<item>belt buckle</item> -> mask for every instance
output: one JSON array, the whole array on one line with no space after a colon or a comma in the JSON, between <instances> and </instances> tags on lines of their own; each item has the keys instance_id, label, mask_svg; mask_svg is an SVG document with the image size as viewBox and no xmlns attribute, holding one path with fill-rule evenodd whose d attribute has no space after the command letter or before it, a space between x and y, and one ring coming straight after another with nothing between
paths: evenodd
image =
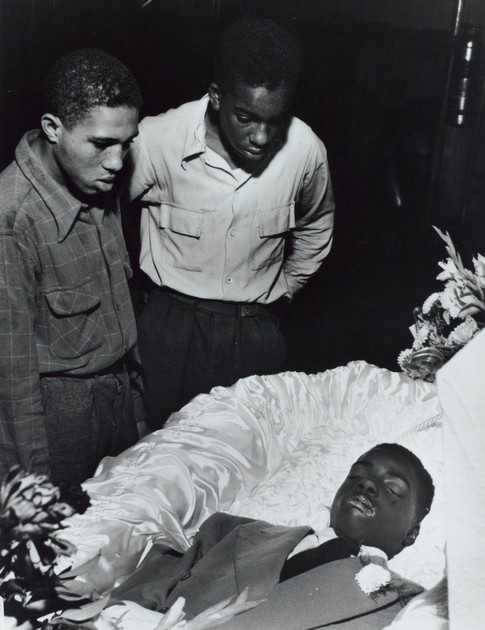
<instances>
[{"instance_id":1,"label":"belt buckle","mask_svg":"<svg viewBox=\"0 0 485 630\"><path fill-rule=\"evenodd\" d=\"M253 304L243 304L240 308L240 316L243 317L247 317L253 315L255 311L254 306Z\"/></svg>"}]
</instances>

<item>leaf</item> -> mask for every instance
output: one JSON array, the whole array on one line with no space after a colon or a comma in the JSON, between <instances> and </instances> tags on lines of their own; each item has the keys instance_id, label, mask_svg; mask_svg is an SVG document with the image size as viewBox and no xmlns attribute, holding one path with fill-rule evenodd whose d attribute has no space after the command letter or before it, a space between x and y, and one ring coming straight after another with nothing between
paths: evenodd
<instances>
[{"instance_id":1,"label":"leaf","mask_svg":"<svg viewBox=\"0 0 485 630\"><path fill-rule=\"evenodd\" d=\"M208 630L229 620L238 614L254 607L265 601L264 599L256 600L248 600L248 590L246 587L243 592L233 601L234 598L227 599L207 609L190 620L183 626L184 630Z\"/></svg>"},{"instance_id":2,"label":"leaf","mask_svg":"<svg viewBox=\"0 0 485 630\"><path fill-rule=\"evenodd\" d=\"M59 616L55 618L56 623L64 620L78 622L82 622L87 621L99 615L106 606L109 600L109 596L106 596L101 599L83 606L77 609L70 609L65 611Z\"/></svg>"},{"instance_id":3,"label":"leaf","mask_svg":"<svg viewBox=\"0 0 485 630\"><path fill-rule=\"evenodd\" d=\"M74 630L98 630L96 626L93 622L72 622L65 619L56 619L58 618L48 621L44 621L44 625L42 626L42 630L55 630L60 628L60 630L64 630L67 628L71 628Z\"/></svg>"},{"instance_id":4,"label":"leaf","mask_svg":"<svg viewBox=\"0 0 485 630\"><path fill-rule=\"evenodd\" d=\"M61 583L55 586L55 591L59 597L65 600L71 601L82 599L92 599L95 595L94 589L84 582L74 579L62 580Z\"/></svg>"},{"instance_id":5,"label":"leaf","mask_svg":"<svg viewBox=\"0 0 485 630\"><path fill-rule=\"evenodd\" d=\"M95 556L84 563L73 569L63 571L59 575L62 579L69 578L73 578L87 573L93 568L97 565L101 556L101 550L95 555Z\"/></svg>"},{"instance_id":6,"label":"leaf","mask_svg":"<svg viewBox=\"0 0 485 630\"><path fill-rule=\"evenodd\" d=\"M454 245L448 232L444 233L438 228L436 226L432 226L445 243L446 245L446 249L451 258L461 272L464 270L464 266L462 262L461 258L456 249Z\"/></svg>"},{"instance_id":7,"label":"leaf","mask_svg":"<svg viewBox=\"0 0 485 630\"><path fill-rule=\"evenodd\" d=\"M164 616L161 622L157 625L156 630L169 630L174 627L178 623L184 621L185 617L185 613L183 609L185 604L185 597L178 597L177 599Z\"/></svg>"}]
</instances>

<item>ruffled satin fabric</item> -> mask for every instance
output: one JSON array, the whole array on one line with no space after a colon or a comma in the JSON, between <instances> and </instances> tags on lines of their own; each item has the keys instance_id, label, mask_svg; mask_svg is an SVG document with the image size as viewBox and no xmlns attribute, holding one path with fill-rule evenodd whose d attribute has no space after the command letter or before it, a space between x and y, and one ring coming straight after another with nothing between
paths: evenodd
<instances>
[{"instance_id":1,"label":"ruffled satin fabric","mask_svg":"<svg viewBox=\"0 0 485 630\"><path fill-rule=\"evenodd\" d=\"M199 395L172 417L164 428L147 436L116 458L104 458L93 478L83 484L93 503L85 514L71 517L64 535L78 547L75 565L100 553L100 561L86 579L101 592L107 592L133 571L148 543L159 539L179 550L186 549L201 523L214 511L225 511L285 525L311 524L316 530L328 525L328 508L351 463L367 449L381 442L398 442L414 451L432 474L436 487L436 498L430 515L425 518L418 541L391 561L391 568L427 587L441 579L444 566L444 503L442 481L441 410L435 385L357 361L344 366L313 375L294 372L244 378L229 388L215 387L210 394Z\"/></svg>"}]
</instances>

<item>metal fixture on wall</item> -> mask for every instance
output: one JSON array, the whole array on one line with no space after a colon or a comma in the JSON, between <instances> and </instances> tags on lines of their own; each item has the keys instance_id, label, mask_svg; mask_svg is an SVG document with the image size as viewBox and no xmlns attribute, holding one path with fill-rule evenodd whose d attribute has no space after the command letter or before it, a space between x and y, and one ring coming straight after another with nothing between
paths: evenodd
<instances>
[{"instance_id":1,"label":"metal fixture on wall","mask_svg":"<svg viewBox=\"0 0 485 630\"><path fill-rule=\"evenodd\" d=\"M445 145L446 133L446 115L451 83L453 65L455 53L455 48L454 44L458 36L462 22L465 4L465 0L456 0L452 26L450 51L447 76L444 88L444 95L440 117L437 127L433 150L433 155L430 169L428 203L428 214L433 216L435 209L436 201L442 170L443 153Z\"/></svg>"},{"instance_id":2,"label":"metal fixture on wall","mask_svg":"<svg viewBox=\"0 0 485 630\"><path fill-rule=\"evenodd\" d=\"M462 24L454 42L453 61L451 69L445 120L447 125L460 127L472 126L476 121L479 87L479 76L481 49L481 40L482 34L479 26L467 24Z\"/></svg>"},{"instance_id":3,"label":"metal fixture on wall","mask_svg":"<svg viewBox=\"0 0 485 630\"><path fill-rule=\"evenodd\" d=\"M473 221L468 210L470 191L473 181L479 144L478 131L483 125L485 64L482 53L484 45L483 8L480 4L481 0L456 0L453 23L450 34L447 78L444 86L441 111L436 127L434 144L430 159L427 212L427 219L423 224L425 231L431 221L462 234L462 241L467 240L467 229L471 229ZM474 229L480 229L477 224Z\"/></svg>"}]
</instances>

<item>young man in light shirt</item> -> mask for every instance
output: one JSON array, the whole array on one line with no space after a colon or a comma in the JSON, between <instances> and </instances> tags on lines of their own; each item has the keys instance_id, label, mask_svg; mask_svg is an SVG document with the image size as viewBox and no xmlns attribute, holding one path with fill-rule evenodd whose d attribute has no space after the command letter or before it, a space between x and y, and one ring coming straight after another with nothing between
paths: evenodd
<instances>
[{"instance_id":1,"label":"young man in light shirt","mask_svg":"<svg viewBox=\"0 0 485 630\"><path fill-rule=\"evenodd\" d=\"M206 96L199 101L188 103L159 116L146 118L140 125L140 134L130 151L128 197L142 206L140 268L149 276L154 288L138 322L140 351L147 384L148 424L154 430L197 393L209 391L214 385L229 385L245 375L275 373L286 369L284 340L278 322L278 305L293 298L320 266L332 245L334 204L325 146L306 124L291 114L300 71L300 54L296 42L286 30L268 19L248 19L235 23L222 38L215 55L214 75Z\"/></svg>"}]
</instances>

